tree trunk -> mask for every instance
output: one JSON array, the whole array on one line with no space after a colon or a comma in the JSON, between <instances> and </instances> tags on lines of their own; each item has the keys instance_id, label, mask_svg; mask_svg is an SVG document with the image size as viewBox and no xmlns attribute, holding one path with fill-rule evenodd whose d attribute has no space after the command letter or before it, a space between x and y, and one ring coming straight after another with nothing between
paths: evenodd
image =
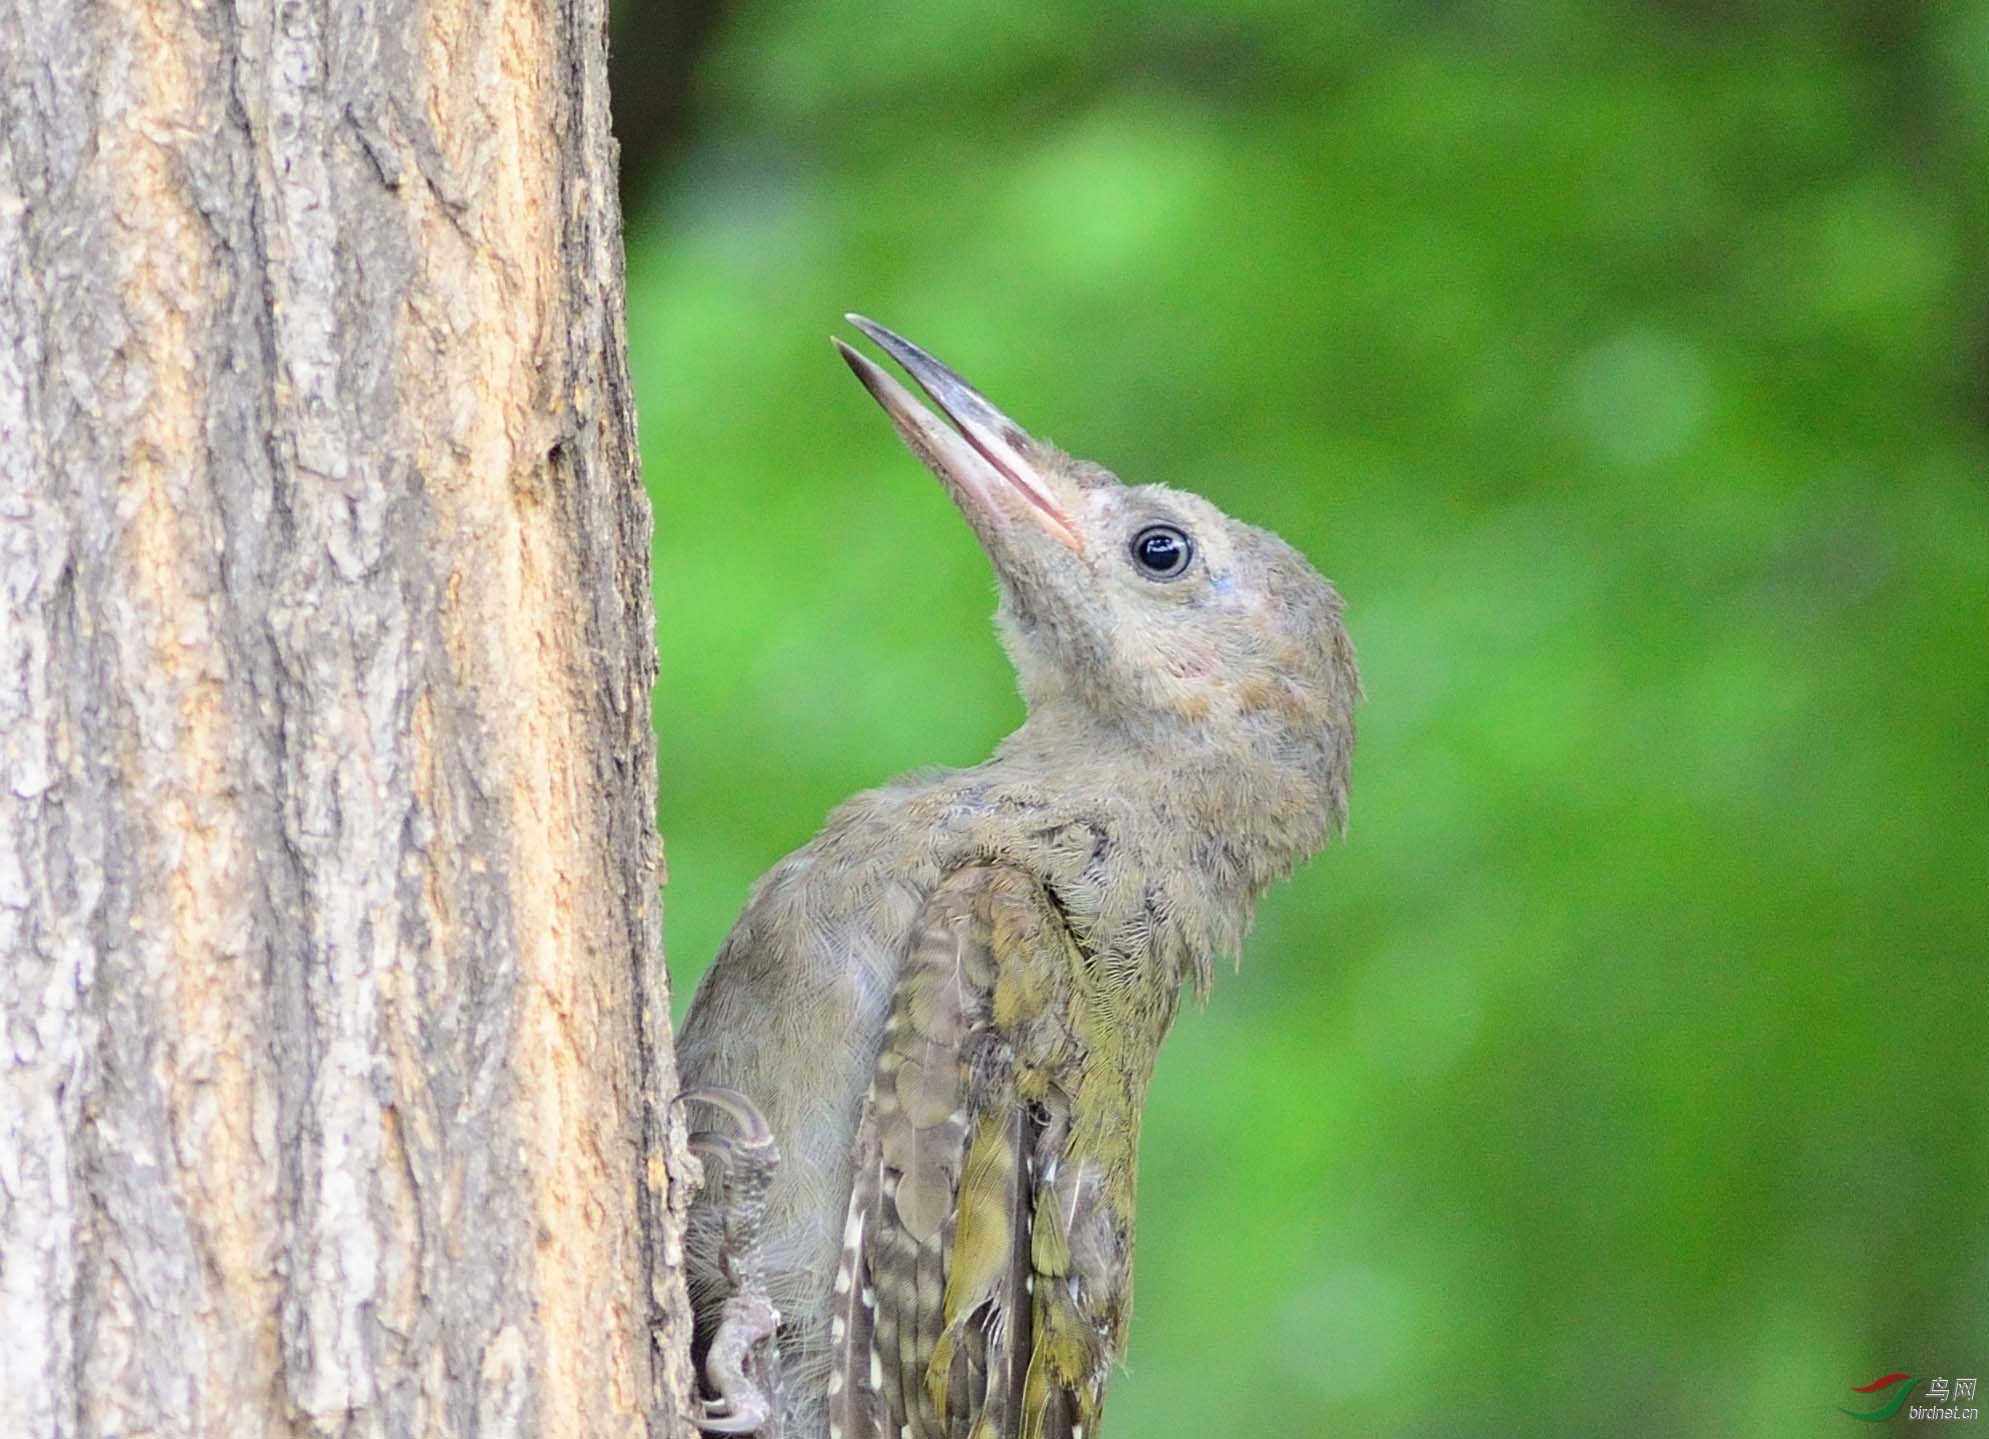
<instances>
[{"instance_id":1,"label":"tree trunk","mask_svg":"<svg viewBox=\"0 0 1989 1439\"><path fill-rule=\"evenodd\" d=\"M649 510L639 480L624 349L621 243L598 0L0 0L0 1435L686 1435L687 1323L678 1259L683 1148L667 1114L675 1082L659 936Z\"/></svg>"}]
</instances>

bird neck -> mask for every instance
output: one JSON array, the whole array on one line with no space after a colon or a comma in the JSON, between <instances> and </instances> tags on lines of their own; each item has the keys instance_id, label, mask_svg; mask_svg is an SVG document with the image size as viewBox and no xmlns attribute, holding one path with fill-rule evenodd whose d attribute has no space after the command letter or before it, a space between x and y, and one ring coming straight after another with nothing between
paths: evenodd
<instances>
[{"instance_id":1,"label":"bird neck","mask_svg":"<svg viewBox=\"0 0 1989 1439\"><path fill-rule=\"evenodd\" d=\"M1215 957L1236 955L1261 893L1321 846L1344 814L1345 778L1318 744L1293 743L1290 737L1248 732L1219 737L1173 729L1154 732L1119 723L1074 705L1039 705L998 750L989 767L1051 797L1072 815L1095 815L1110 833L1104 866L1121 872L1106 882L1095 918L1105 930L1124 925L1152 931L1155 956L1178 983L1192 978L1199 992L1207 988ZM1113 913L1109 895L1135 895L1148 917ZM1137 872L1139 885L1124 882Z\"/></svg>"}]
</instances>

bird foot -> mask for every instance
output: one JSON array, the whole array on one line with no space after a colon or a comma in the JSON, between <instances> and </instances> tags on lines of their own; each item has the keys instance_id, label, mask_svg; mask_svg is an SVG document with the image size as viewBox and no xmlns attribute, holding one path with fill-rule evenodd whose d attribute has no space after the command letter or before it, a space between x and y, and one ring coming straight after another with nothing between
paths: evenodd
<instances>
[{"instance_id":1,"label":"bird foot","mask_svg":"<svg viewBox=\"0 0 1989 1439\"><path fill-rule=\"evenodd\" d=\"M732 1289L705 1357L704 1378L713 1398L698 1401L692 1422L704 1432L731 1435L761 1434L763 1439L777 1439L771 1394L776 1390L778 1354L774 1338L780 1318L767 1289L761 1235L770 1187L781 1158L769 1127L755 1104L736 1090L711 1086L682 1090L678 1102L701 1102L724 1113L738 1129L736 1135L701 1129L688 1135L688 1145L706 1166L707 1187L716 1180L724 1185L719 1207L723 1234L721 1264Z\"/></svg>"}]
</instances>

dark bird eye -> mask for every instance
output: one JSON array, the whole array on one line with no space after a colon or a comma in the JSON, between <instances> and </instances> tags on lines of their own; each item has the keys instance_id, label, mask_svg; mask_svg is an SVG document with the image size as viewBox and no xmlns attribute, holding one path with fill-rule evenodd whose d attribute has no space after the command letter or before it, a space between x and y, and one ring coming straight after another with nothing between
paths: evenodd
<instances>
[{"instance_id":1,"label":"dark bird eye","mask_svg":"<svg viewBox=\"0 0 1989 1439\"><path fill-rule=\"evenodd\" d=\"M1152 525L1141 530L1132 541L1131 553L1136 565L1151 578L1170 579L1181 576L1193 559L1193 546L1187 535L1172 525Z\"/></svg>"}]
</instances>

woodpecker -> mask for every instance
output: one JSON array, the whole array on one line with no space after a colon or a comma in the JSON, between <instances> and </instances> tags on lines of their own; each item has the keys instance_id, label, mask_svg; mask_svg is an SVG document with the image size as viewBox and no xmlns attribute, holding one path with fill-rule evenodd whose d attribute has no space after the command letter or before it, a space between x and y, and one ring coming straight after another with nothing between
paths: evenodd
<instances>
[{"instance_id":1,"label":"woodpecker","mask_svg":"<svg viewBox=\"0 0 1989 1439\"><path fill-rule=\"evenodd\" d=\"M999 590L997 625L1026 703L1026 719L981 765L905 777L843 803L815 838L764 875L697 992L677 1049L688 1099L718 1106L735 1130L695 1136L715 1176L692 1209L687 1254L706 1376L701 1427L793 1439L1078 1439L1095 1433L1129 1319L1138 1133L1148 1080L1185 988L1205 996L1216 959L1236 956L1260 896L1345 826L1360 683L1338 593L1291 545L1178 488L1132 484L1029 435L944 364L887 328L848 316L932 401L930 410L884 368L838 339L841 356L956 503L992 563Z\"/></svg>"}]
</instances>

